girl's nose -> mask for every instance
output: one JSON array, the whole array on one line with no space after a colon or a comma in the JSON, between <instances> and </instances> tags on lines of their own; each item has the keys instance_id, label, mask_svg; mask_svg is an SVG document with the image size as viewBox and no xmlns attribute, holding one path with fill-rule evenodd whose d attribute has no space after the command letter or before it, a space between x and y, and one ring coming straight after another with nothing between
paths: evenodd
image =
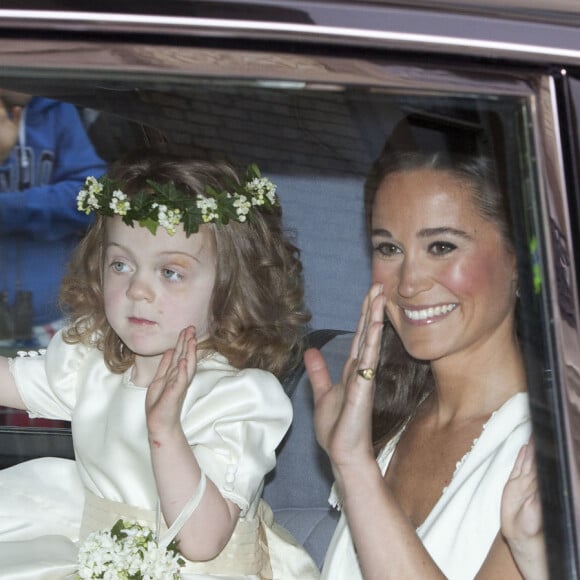
<instances>
[{"instance_id":1,"label":"girl's nose","mask_svg":"<svg viewBox=\"0 0 580 580\"><path fill-rule=\"evenodd\" d=\"M131 300L140 301L144 300L150 302L153 300L154 294L153 290L150 284L141 276L134 276L131 281L127 290L127 295Z\"/></svg>"}]
</instances>

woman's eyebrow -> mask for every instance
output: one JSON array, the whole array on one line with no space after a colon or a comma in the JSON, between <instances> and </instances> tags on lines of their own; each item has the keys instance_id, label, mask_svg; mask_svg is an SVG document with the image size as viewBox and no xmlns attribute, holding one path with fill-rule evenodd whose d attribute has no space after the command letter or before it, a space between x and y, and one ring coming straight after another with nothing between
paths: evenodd
<instances>
[{"instance_id":1,"label":"woman's eyebrow","mask_svg":"<svg viewBox=\"0 0 580 580\"><path fill-rule=\"evenodd\" d=\"M393 238L393 236L389 230L382 228L376 228L372 230L371 234L373 237L376 236L388 238Z\"/></svg>"},{"instance_id":2,"label":"woman's eyebrow","mask_svg":"<svg viewBox=\"0 0 580 580\"><path fill-rule=\"evenodd\" d=\"M445 234L457 236L469 240L473 238L466 232L452 227L442 226L444 227L427 228L421 229L418 233L418 237L423 238L427 238ZM374 228L370 234L374 237L393 238L392 232L384 228Z\"/></svg>"},{"instance_id":3,"label":"woman's eyebrow","mask_svg":"<svg viewBox=\"0 0 580 580\"><path fill-rule=\"evenodd\" d=\"M461 230L451 227L444 226L442 227L430 228L426 228L419 231L418 237L423 238L427 238L442 235L452 235L463 238L470 241L473 237L463 230Z\"/></svg>"}]
</instances>

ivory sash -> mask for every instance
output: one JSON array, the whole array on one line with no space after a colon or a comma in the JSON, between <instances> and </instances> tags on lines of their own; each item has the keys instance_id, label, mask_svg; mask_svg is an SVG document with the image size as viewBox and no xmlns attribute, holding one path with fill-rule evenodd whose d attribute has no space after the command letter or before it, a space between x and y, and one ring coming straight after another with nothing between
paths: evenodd
<instances>
[{"instance_id":1,"label":"ivory sash","mask_svg":"<svg viewBox=\"0 0 580 580\"><path fill-rule=\"evenodd\" d=\"M250 520L240 518L228 543L216 558L208 561L194 562L187 560L180 572L185 573L257 576L265 579L272 577L267 541L260 514L272 516L269 507L261 502L265 507L260 506L257 517ZM156 512L105 499L101 498L86 489L86 499L80 533L80 542L83 542L90 533L97 530L111 528L119 518L135 520L156 530ZM161 522L161 534L167 530L166 522Z\"/></svg>"}]
</instances>

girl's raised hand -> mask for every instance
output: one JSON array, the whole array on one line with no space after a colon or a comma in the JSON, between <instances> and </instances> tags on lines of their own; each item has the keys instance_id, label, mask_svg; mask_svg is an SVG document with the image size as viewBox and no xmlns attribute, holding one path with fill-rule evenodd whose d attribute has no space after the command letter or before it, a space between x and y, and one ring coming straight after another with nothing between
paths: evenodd
<instances>
[{"instance_id":1,"label":"girl's raised hand","mask_svg":"<svg viewBox=\"0 0 580 580\"><path fill-rule=\"evenodd\" d=\"M183 403L187 390L194 376L197 362L195 328L189 327L180 331L176 347L165 352L160 362L155 376L148 388L145 404L146 405L147 425L150 434L158 434L168 432L181 427L180 415Z\"/></svg>"},{"instance_id":2,"label":"girl's raised hand","mask_svg":"<svg viewBox=\"0 0 580 580\"><path fill-rule=\"evenodd\" d=\"M340 383L333 385L325 362L319 350L310 349L305 352L304 360L313 391L315 409L314 418L317 439L330 458L335 468L359 460L363 455L365 459L373 458L372 443L372 413L375 383L373 379L364 378L357 371L364 369L376 369L378 363L384 317L384 299L382 285L376 283L371 288L364 300L357 330L352 343L350 356L344 367Z\"/></svg>"}]
</instances>

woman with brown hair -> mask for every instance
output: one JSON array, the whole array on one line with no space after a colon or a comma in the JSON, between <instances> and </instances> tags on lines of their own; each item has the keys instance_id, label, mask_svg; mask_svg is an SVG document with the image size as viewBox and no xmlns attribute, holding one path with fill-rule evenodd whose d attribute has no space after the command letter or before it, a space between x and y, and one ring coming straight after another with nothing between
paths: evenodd
<instances>
[{"instance_id":1,"label":"woman with brown hair","mask_svg":"<svg viewBox=\"0 0 580 580\"><path fill-rule=\"evenodd\" d=\"M489 160L434 154L389 152L376 162L367 180L366 189L372 257L373 285L365 300L359 325L340 383L333 386L319 351L307 350L305 360L314 391L316 435L330 458L336 480L333 500L344 512L327 555L323 576L330 580L423 578L519 578L519 572L499 531L501 494L520 448L529 439L530 427L524 367L515 326L518 285L515 253L506 201L497 183Z\"/></svg>"}]
</instances>

